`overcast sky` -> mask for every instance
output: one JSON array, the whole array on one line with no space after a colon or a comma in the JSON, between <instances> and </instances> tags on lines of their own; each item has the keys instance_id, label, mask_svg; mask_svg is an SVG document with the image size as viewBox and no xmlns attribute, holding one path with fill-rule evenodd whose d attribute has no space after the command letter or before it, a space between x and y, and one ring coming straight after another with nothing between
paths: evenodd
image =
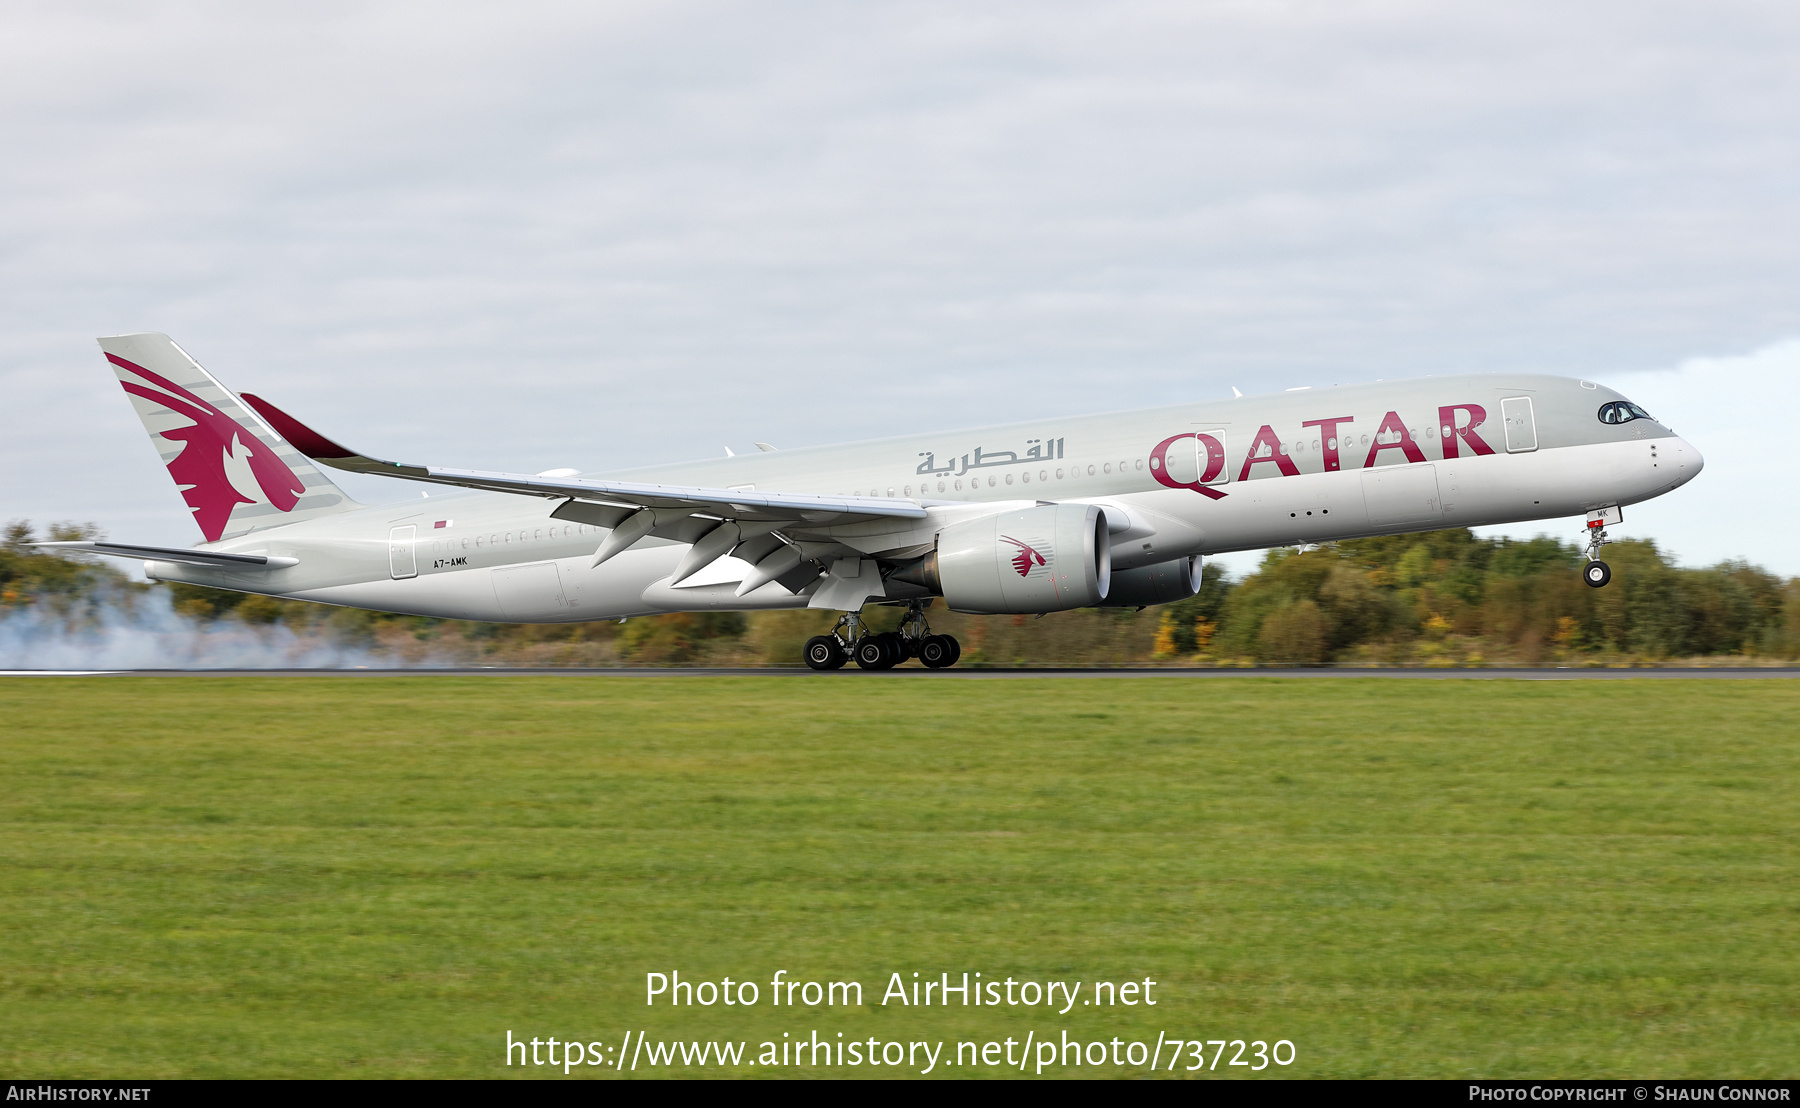
<instances>
[{"instance_id":1,"label":"overcast sky","mask_svg":"<svg viewBox=\"0 0 1800 1108\"><path fill-rule=\"evenodd\" d=\"M0 517L97 520L115 539L188 544L199 537L93 343L96 334L166 330L233 388L262 393L352 445L382 455L475 469L598 469L719 454L758 439L790 445L1427 373L1520 369L1584 375L1623 388L1697 444L1710 464L1696 484L1626 515L1622 537L1654 536L1691 565L1738 555L1800 575L1786 416L1800 400L1800 7L1790 3L1425 3L741 4L513 3L110 4L0 2L0 431ZM1576 534L1563 520L1509 530Z\"/></svg>"}]
</instances>

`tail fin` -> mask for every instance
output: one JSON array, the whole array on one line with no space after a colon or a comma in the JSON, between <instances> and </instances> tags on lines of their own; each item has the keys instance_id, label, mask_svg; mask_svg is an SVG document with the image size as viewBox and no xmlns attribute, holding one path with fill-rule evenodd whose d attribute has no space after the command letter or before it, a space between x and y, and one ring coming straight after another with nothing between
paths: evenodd
<instances>
[{"instance_id":1,"label":"tail fin","mask_svg":"<svg viewBox=\"0 0 1800 1108\"><path fill-rule=\"evenodd\" d=\"M207 543L266 528L359 507L302 454L163 333L142 333L98 339L99 343L189 507Z\"/></svg>"}]
</instances>

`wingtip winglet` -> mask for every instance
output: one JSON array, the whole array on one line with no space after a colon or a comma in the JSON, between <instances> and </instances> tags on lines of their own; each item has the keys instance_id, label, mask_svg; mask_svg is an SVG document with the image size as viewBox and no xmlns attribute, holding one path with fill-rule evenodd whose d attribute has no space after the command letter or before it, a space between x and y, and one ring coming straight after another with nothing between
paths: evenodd
<instances>
[{"instance_id":1,"label":"wingtip winglet","mask_svg":"<svg viewBox=\"0 0 1800 1108\"><path fill-rule=\"evenodd\" d=\"M253 394L240 392L240 398L249 405L285 439L303 454L316 460L343 459L360 457L357 453L336 443L315 431L269 402Z\"/></svg>"}]
</instances>

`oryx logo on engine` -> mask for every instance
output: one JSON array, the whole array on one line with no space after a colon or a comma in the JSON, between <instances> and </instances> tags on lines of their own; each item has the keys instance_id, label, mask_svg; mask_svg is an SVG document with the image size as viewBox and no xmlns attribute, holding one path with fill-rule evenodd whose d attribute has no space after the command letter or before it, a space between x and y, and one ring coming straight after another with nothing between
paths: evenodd
<instances>
[{"instance_id":1,"label":"oryx logo on engine","mask_svg":"<svg viewBox=\"0 0 1800 1108\"><path fill-rule=\"evenodd\" d=\"M1034 565L1043 567L1047 564L1044 556L1027 543L1010 536L1002 535L1000 539L1017 547L1019 551L1012 557L1012 565L1021 577L1027 577Z\"/></svg>"}]
</instances>

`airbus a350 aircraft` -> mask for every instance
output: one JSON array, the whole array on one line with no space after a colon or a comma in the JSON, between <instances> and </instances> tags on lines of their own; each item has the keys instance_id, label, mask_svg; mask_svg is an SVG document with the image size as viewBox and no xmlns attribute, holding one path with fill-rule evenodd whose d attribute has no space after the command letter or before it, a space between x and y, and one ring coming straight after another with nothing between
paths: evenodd
<instances>
[{"instance_id":1,"label":"airbus a350 aircraft","mask_svg":"<svg viewBox=\"0 0 1800 1108\"><path fill-rule=\"evenodd\" d=\"M1193 596L1206 554L1444 528L1587 515L1586 583L1603 587L1611 572L1598 555L1623 506L1665 494L1697 476L1704 462L1695 448L1618 393L1584 379L1524 374L1462 375L1319 389L792 450L758 444L760 453L606 474L558 470L529 476L383 461L343 447L258 396L232 394L165 334L143 333L98 340L206 540L192 549L96 542L40 543L144 560L148 577L382 611L484 621L575 622L702 610L828 609L843 613L832 633L808 641L804 660L815 669L887 668L913 657L932 669L953 665L961 651L952 637L930 633L924 612L938 597L957 612L1035 614L1090 606L1143 607ZM366 507L345 496L320 466L472 490L464 495ZM906 606L902 631L871 635L859 613L869 602Z\"/></svg>"}]
</instances>

